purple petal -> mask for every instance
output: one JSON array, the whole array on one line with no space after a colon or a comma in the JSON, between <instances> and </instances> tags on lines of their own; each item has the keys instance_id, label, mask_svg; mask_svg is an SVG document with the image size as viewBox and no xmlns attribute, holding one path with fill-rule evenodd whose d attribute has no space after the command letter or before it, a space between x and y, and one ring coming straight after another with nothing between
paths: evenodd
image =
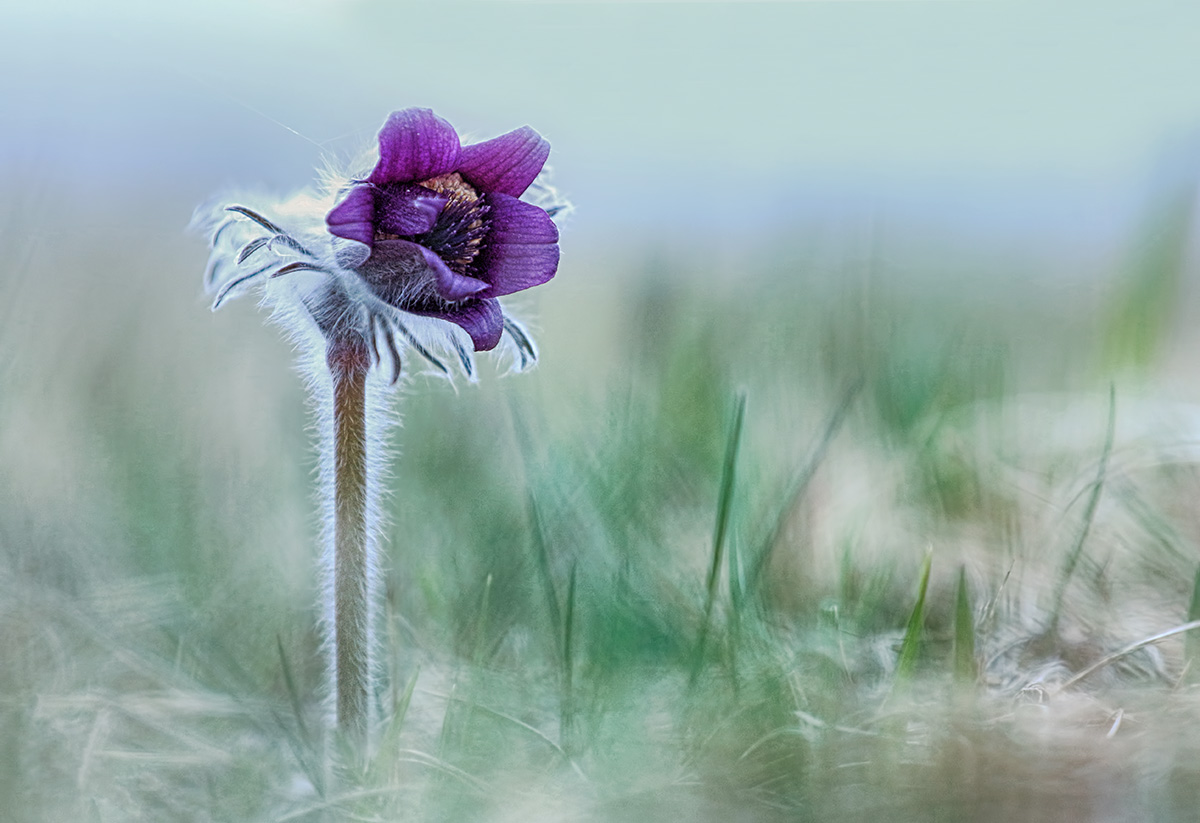
<instances>
[{"instance_id":1,"label":"purple petal","mask_svg":"<svg viewBox=\"0 0 1200 823\"><path fill-rule=\"evenodd\" d=\"M408 184L394 184L380 188L376 199L379 228L388 233L411 236L427 232L432 229L448 198L421 186Z\"/></svg>"},{"instance_id":2,"label":"purple petal","mask_svg":"<svg viewBox=\"0 0 1200 823\"><path fill-rule=\"evenodd\" d=\"M380 158L367 180L375 184L420 182L456 169L460 155L459 137L451 125L428 109L410 108L391 114L379 133Z\"/></svg>"},{"instance_id":3,"label":"purple petal","mask_svg":"<svg viewBox=\"0 0 1200 823\"><path fill-rule=\"evenodd\" d=\"M558 230L550 217L543 209L507 195L491 193L484 197L490 208L491 228L485 246L471 268L490 284L488 289L479 293L480 297L496 297L520 291L543 283L551 279L556 272L559 259Z\"/></svg>"},{"instance_id":4,"label":"purple petal","mask_svg":"<svg viewBox=\"0 0 1200 823\"><path fill-rule=\"evenodd\" d=\"M432 251L424 247L419 247L430 269L435 277L435 287L439 296L448 301L456 302L476 295L488 289L488 283L470 276L459 274L453 271Z\"/></svg>"},{"instance_id":5,"label":"purple petal","mask_svg":"<svg viewBox=\"0 0 1200 823\"><path fill-rule=\"evenodd\" d=\"M375 193L372 187L364 185L357 185L352 188L344 199L327 214L326 223L330 233L338 237L359 242L369 247L373 245L374 235Z\"/></svg>"},{"instance_id":6,"label":"purple petal","mask_svg":"<svg viewBox=\"0 0 1200 823\"><path fill-rule=\"evenodd\" d=\"M413 310L414 313L446 320L460 326L470 335L476 351L485 351L493 349L500 341L503 329L503 316L498 300L481 299L470 301L446 310Z\"/></svg>"},{"instance_id":7,"label":"purple petal","mask_svg":"<svg viewBox=\"0 0 1200 823\"><path fill-rule=\"evenodd\" d=\"M549 155L550 144L533 129L526 126L487 141L463 147L457 169L472 183L483 192L496 192L518 197L527 189L541 171Z\"/></svg>"},{"instance_id":8,"label":"purple petal","mask_svg":"<svg viewBox=\"0 0 1200 823\"><path fill-rule=\"evenodd\" d=\"M414 306L428 305L434 294L445 300L456 301L468 298L486 289L487 284L477 279L453 272L434 252L413 242L400 239L377 240L369 259L357 268L357 273L379 298L393 307L403 310L413 310Z\"/></svg>"}]
</instances>

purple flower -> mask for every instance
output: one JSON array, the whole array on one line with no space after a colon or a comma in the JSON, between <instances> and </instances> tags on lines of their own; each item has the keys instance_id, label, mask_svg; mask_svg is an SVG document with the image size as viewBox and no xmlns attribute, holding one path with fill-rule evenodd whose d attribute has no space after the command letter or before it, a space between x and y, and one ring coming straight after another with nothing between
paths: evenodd
<instances>
[{"instance_id":1,"label":"purple flower","mask_svg":"<svg viewBox=\"0 0 1200 823\"><path fill-rule=\"evenodd\" d=\"M528 126L477 144L462 146L454 127L428 109L410 108L391 114L379 134L379 160L367 178L353 181L344 198L325 217L328 232L348 242L336 248L337 264L356 273L378 300L400 311L450 321L468 332L476 351L492 350L499 342L506 323L497 298L544 283L554 276L559 261L558 232L549 212L520 198L539 175L549 154L549 143Z\"/></svg>"},{"instance_id":2,"label":"purple flower","mask_svg":"<svg viewBox=\"0 0 1200 823\"><path fill-rule=\"evenodd\" d=\"M198 210L192 225L210 237L211 251L205 282L215 309L231 297L259 285L274 317L308 351L317 353L336 340L365 343L373 363L382 363L384 352L392 363L392 383L402 375L404 351L411 350L447 377L453 372L438 355L450 354L470 380L475 378L472 352L502 348L519 372L537 361L536 347L519 323L503 311L497 298L547 281L555 275L559 258L558 232L552 218L569 207L546 182L543 168L550 145L528 126L474 145L462 146L454 128L428 110L413 108L391 114L379 135L379 157L372 170L361 169L356 176L328 175L323 186L303 190L285 199L258 196L230 206L215 201Z\"/></svg>"}]
</instances>

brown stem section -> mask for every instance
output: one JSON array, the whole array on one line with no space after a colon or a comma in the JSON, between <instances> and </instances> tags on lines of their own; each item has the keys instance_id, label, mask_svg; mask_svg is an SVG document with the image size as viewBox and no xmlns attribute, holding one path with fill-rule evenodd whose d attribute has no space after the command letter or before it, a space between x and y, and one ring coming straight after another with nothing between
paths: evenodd
<instances>
[{"instance_id":1,"label":"brown stem section","mask_svg":"<svg viewBox=\"0 0 1200 823\"><path fill-rule=\"evenodd\" d=\"M337 725L340 732L361 752L365 746L368 720L369 646L369 621L367 499L367 477L366 382L370 361L367 343L357 334L330 338L327 345L326 359L332 380L334 441L334 641L336 676Z\"/></svg>"}]
</instances>

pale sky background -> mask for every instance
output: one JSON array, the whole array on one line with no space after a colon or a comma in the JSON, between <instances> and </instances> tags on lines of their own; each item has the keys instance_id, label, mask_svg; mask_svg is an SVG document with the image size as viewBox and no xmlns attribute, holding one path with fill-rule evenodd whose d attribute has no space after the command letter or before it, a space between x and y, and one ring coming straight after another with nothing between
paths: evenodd
<instances>
[{"instance_id":1,"label":"pale sky background","mask_svg":"<svg viewBox=\"0 0 1200 823\"><path fill-rule=\"evenodd\" d=\"M309 181L325 150L348 150L372 139L389 110L429 105L469 135L485 138L528 122L551 140L558 182L578 207L571 230L598 243L693 231L755 234L826 213L883 209L973 230L1101 239L1136 213L1155 174L1188 174L1200 149L1200 4L1151 0L1125 4L1086 2L770 2L766 3L322 2L0 2L0 177L77 190L82 204L109 191L161 193L190 204L232 183L294 188Z\"/></svg>"}]
</instances>

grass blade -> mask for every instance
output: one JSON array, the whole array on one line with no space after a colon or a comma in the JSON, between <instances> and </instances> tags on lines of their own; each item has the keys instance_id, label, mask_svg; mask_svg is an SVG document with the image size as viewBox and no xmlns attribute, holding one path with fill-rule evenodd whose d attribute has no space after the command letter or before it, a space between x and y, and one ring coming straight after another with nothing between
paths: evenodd
<instances>
[{"instance_id":1,"label":"grass blade","mask_svg":"<svg viewBox=\"0 0 1200 823\"><path fill-rule=\"evenodd\" d=\"M576 611L576 567L573 563L569 578L563 627L562 649L563 654L562 689L560 716L560 742L565 750L570 751L569 743L572 735L574 705L573 701L574 643L574 627Z\"/></svg>"},{"instance_id":2,"label":"grass blade","mask_svg":"<svg viewBox=\"0 0 1200 823\"><path fill-rule=\"evenodd\" d=\"M278 653L280 658L282 672L287 692L302 739L311 747L312 738L304 720L302 705L292 672L282 642L281 635L276 635Z\"/></svg>"},{"instance_id":3,"label":"grass blade","mask_svg":"<svg viewBox=\"0 0 1200 823\"><path fill-rule=\"evenodd\" d=\"M279 727L285 731L294 755L320 796L324 796L324 777L321 771L310 759L310 755L316 752L316 745L304 719L303 706L290 664L283 646L281 636L277 634L276 639L283 677L298 731L298 737L279 719Z\"/></svg>"},{"instance_id":4,"label":"grass blade","mask_svg":"<svg viewBox=\"0 0 1200 823\"><path fill-rule=\"evenodd\" d=\"M408 681L404 691L396 696L393 703L392 713L365 782L368 786L381 782L395 762L394 755L399 749L399 742L404 723L420 673L419 666Z\"/></svg>"},{"instance_id":5,"label":"grass blade","mask_svg":"<svg viewBox=\"0 0 1200 823\"><path fill-rule=\"evenodd\" d=\"M974 683L978 676L978 668L975 647L975 630L973 610L967 580L965 566L960 566L955 609L955 656L954 667L956 679L964 683Z\"/></svg>"},{"instance_id":6,"label":"grass blade","mask_svg":"<svg viewBox=\"0 0 1200 823\"><path fill-rule=\"evenodd\" d=\"M491 596L494 578L492 573L488 573L486 577L476 619L473 635L474 646L470 659L479 665L484 662L483 658L487 636L487 630Z\"/></svg>"},{"instance_id":7,"label":"grass blade","mask_svg":"<svg viewBox=\"0 0 1200 823\"><path fill-rule=\"evenodd\" d=\"M398 728L402 725L408 711L418 678L420 674L420 669L418 665L409 681L404 692L394 704L393 709L392 724Z\"/></svg>"},{"instance_id":8,"label":"grass blade","mask_svg":"<svg viewBox=\"0 0 1200 823\"><path fill-rule=\"evenodd\" d=\"M557 590L555 585L548 546L546 542L542 516L536 499L532 491L527 496L527 510L531 528L536 564L543 590L551 634L558 637L563 630L564 623ZM556 641L559 653L565 655L564 648ZM566 665L565 656L562 662Z\"/></svg>"},{"instance_id":9,"label":"grass blade","mask_svg":"<svg viewBox=\"0 0 1200 823\"><path fill-rule=\"evenodd\" d=\"M1095 480L1093 481L1082 523L1076 539L1066 558L1053 595L1051 616L1044 635L1049 638L1056 634L1061 616L1067 587L1080 559L1096 513L1107 473L1108 464L1114 441L1116 408L1115 385L1110 384L1109 409L1105 441L1099 463Z\"/></svg>"},{"instance_id":10,"label":"grass blade","mask_svg":"<svg viewBox=\"0 0 1200 823\"><path fill-rule=\"evenodd\" d=\"M895 678L897 682L905 681L911 676L919 656L923 633L926 596L931 570L932 552L926 554L922 566L916 602L907 624L896 667Z\"/></svg>"},{"instance_id":11,"label":"grass blade","mask_svg":"<svg viewBox=\"0 0 1200 823\"><path fill-rule=\"evenodd\" d=\"M733 492L735 485L736 466L743 427L746 402L746 393L738 392L734 416L729 431L723 463L713 540L712 558L706 584L706 598L699 638L697 643L690 682L694 684L702 667L719 580L732 505Z\"/></svg>"},{"instance_id":12,"label":"grass blade","mask_svg":"<svg viewBox=\"0 0 1200 823\"><path fill-rule=\"evenodd\" d=\"M739 611L744 600L746 581L745 568L739 541L736 538L728 541L727 561L727 575L731 602L735 613Z\"/></svg>"},{"instance_id":13,"label":"grass blade","mask_svg":"<svg viewBox=\"0 0 1200 823\"><path fill-rule=\"evenodd\" d=\"M545 519L531 480L530 466L535 452L533 437L526 420L527 415L518 407L510 406L509 412L520 454L522 454L526 483L529 487L526 497L526 509L536 568L543 592L549 628L549 634L560 657L560 663L564 668L569 666L569 654L563 644L564 633L569 633L569 628L565 629L563 611L555 578L549 544L547 540ZM506 318L505 325L506 330L512 321Z\"/></svg>"},{"instance_id":14,"label":"grass blade","mask_svg":"<svg viewBox=\"0 0 1200 823\"><path fill-rule=\"evenodd\" d=\"M756 589L773 550L786 527L789 513L793 511L798 501L804 494L823 461L833 439L842 426L853 403L863 387L863 380L859 379L846 391L838 405L830 415L820 437L806 462L793 478L780 506L772 519L772 529L750 562L743 591L747 597Z\"/></svg>"}]
</instances>

